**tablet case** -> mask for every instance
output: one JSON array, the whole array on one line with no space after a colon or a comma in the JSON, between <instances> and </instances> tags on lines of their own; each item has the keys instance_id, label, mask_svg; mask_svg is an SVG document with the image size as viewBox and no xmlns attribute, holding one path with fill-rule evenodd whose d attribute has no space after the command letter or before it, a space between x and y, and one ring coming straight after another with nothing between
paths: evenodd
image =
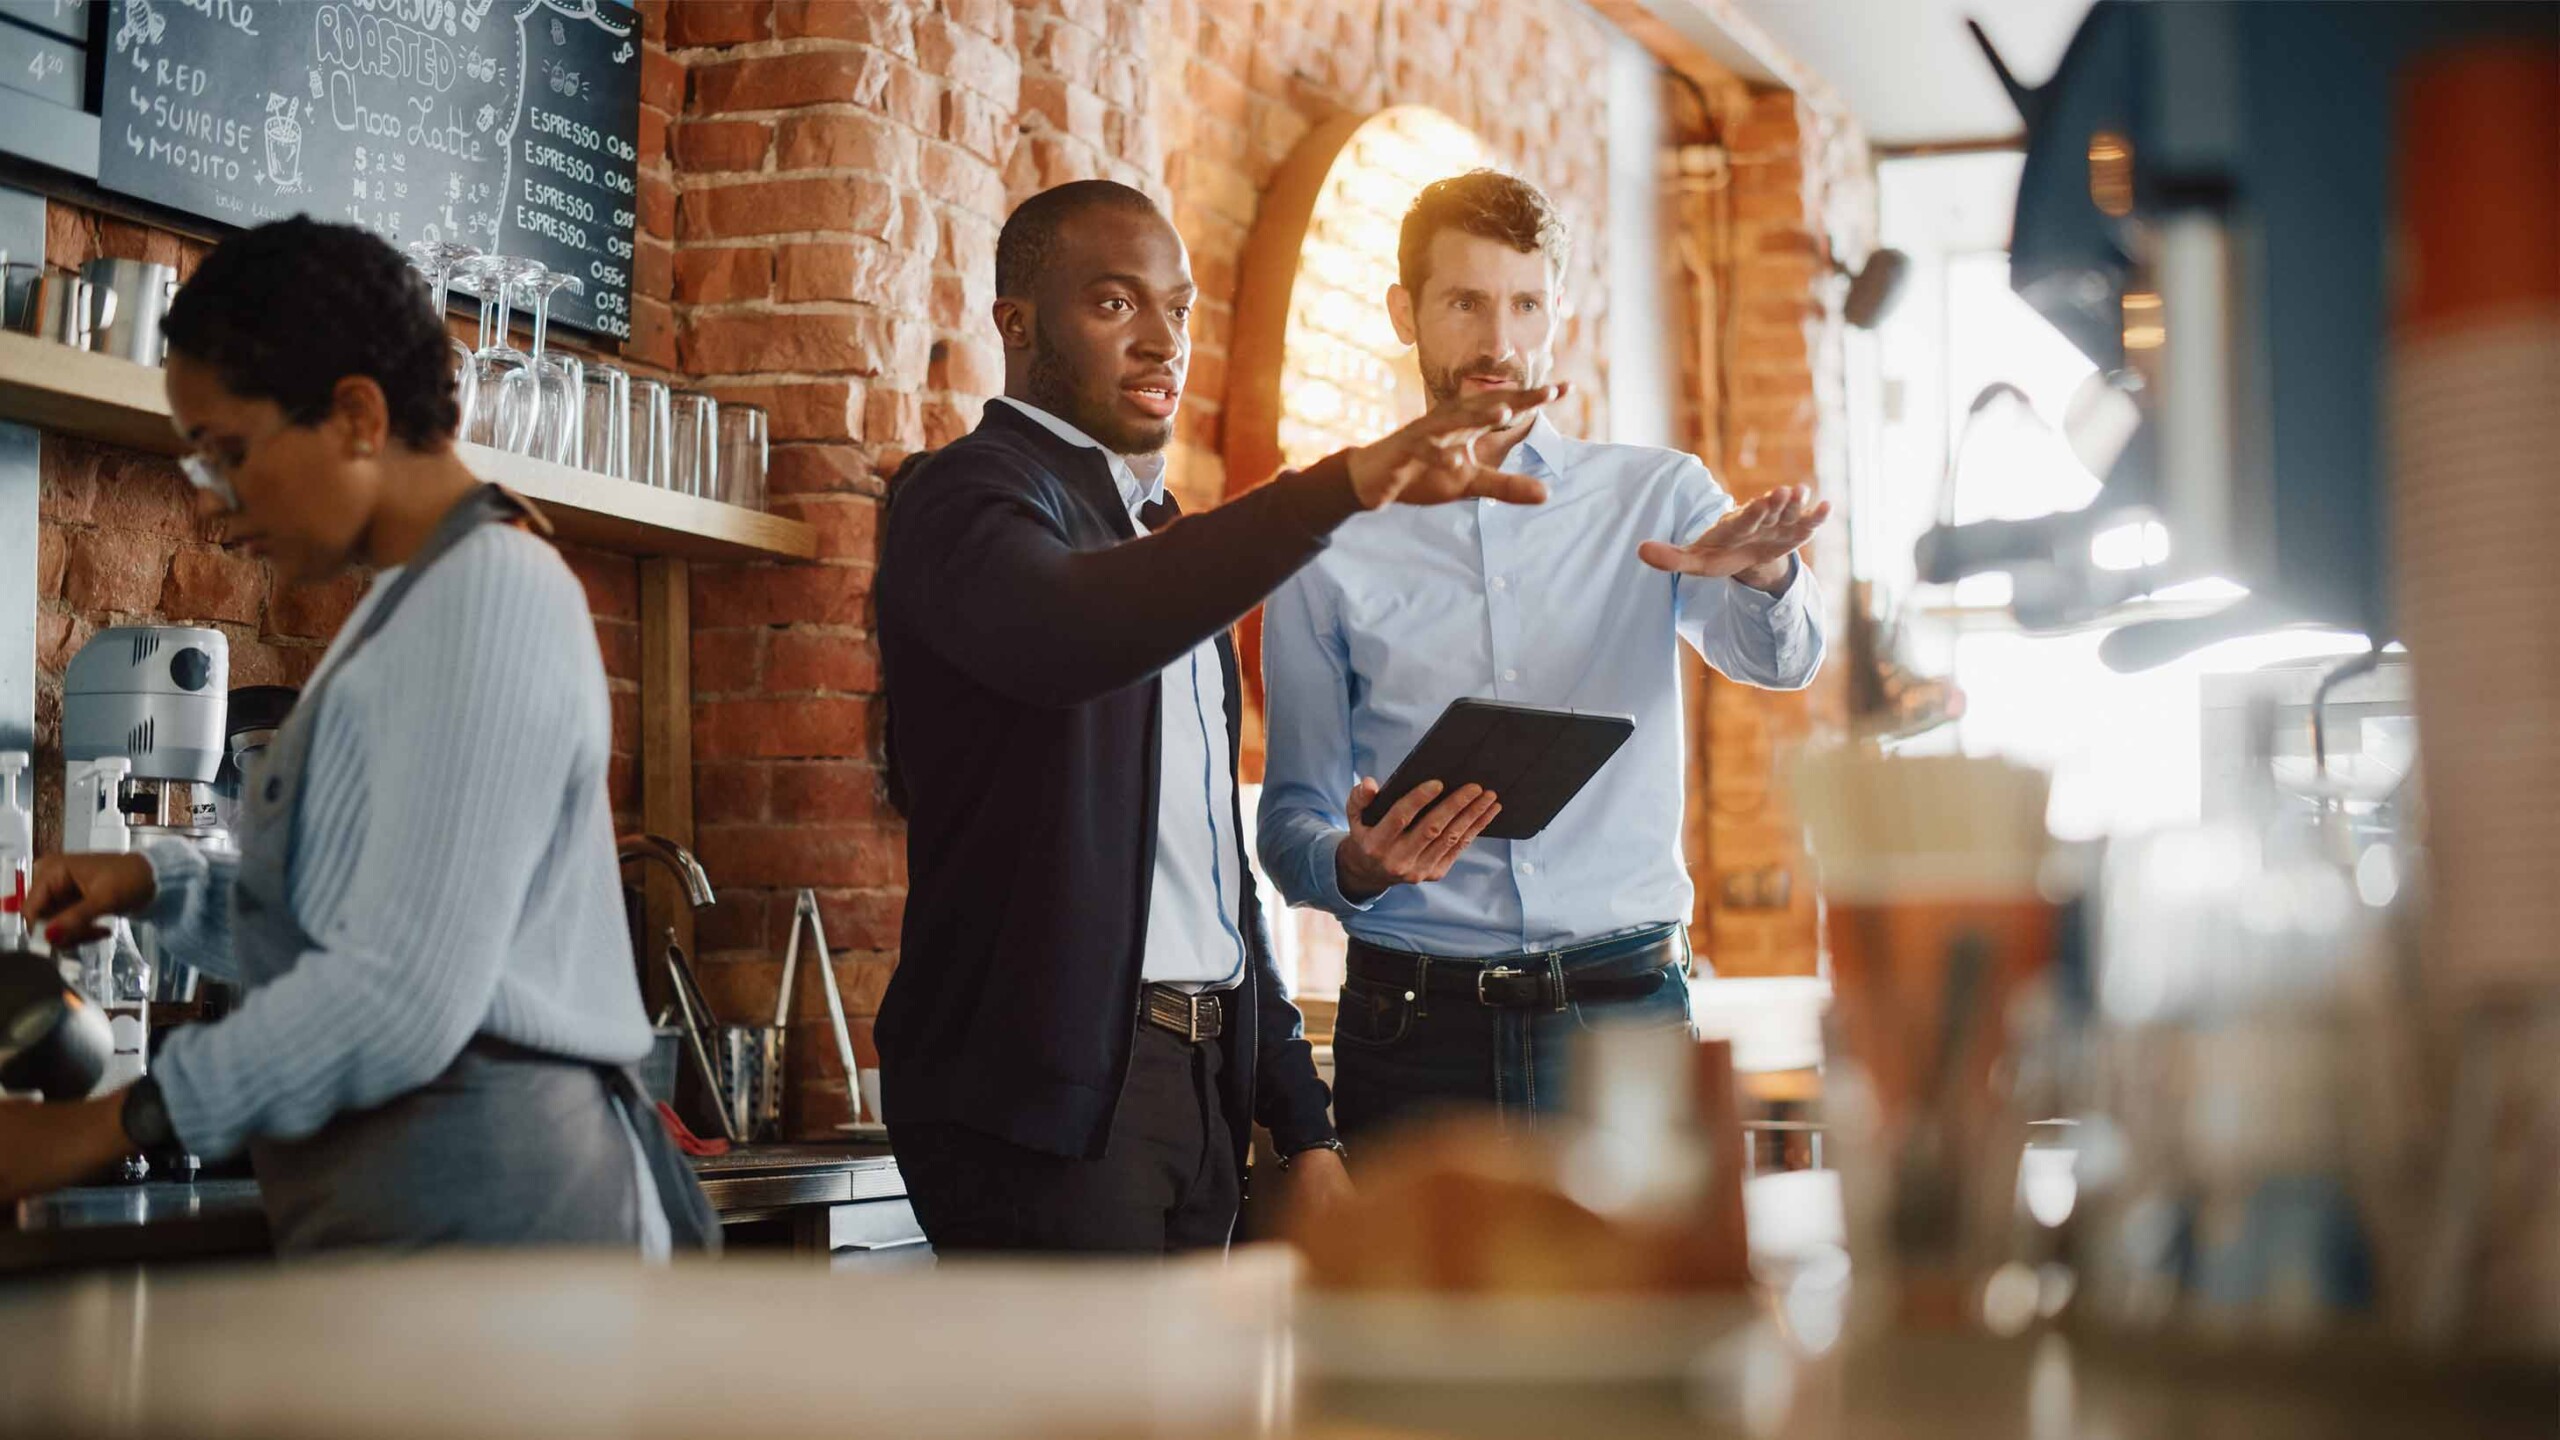
<instances>
[{"instance_id":1,"label":"tablet case","mask_svg":"<svg viewBox=\"0 0 2560 1440\"><path fill-rule=\"evenodd\" d=\"M1472 698L1453 702L1399 766L1364 814L1364 824L1375 825L1416 785L1437 778L1451 791L1471 782L1496 792L1502 810L1481 837L1504 840L1530 839L1542 831L1626 741L1636 728L1632 717L1536 707Z\"/></svg>"}]
</instances>

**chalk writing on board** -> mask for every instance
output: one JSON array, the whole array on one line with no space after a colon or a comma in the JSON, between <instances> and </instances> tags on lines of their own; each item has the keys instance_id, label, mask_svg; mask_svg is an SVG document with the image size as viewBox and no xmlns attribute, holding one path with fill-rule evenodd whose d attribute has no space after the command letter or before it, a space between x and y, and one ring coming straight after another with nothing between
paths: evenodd
<instances>
[{"instance_id":1,"label":"chalk writing on board","mask_svg":"<svg viewBox=\"0 0 2560 1440\"><path fill-rule=\"evenodd\" d=\"M302 211L361 224L396 240L449 240L537 260L574 280L553 309L560 324L625 334L637 155L637 16L624 0L112 0L102 185L241 225Z\"/></svg>"}]
</instances>

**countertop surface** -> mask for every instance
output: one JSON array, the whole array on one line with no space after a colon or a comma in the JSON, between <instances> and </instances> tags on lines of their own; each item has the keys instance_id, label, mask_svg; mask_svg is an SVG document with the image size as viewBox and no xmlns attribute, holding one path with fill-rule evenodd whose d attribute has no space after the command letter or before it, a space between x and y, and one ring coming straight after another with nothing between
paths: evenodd
<instances>
[{"instance_id":1,"label":"countertop surface","mask_svg":"<svg viewBox=\"0 0 2560 1440\"><path fill-rule=\"evenodd\" d=\"M52 1269L260 1255L269 1248L266 1224L253 1179L75 1187L20 1201L0 1231L0 1274ZM770 1212L791 1207L896 1198L905 1190L886 1146L821 1143L742 1146L723 1156L695 1158L694 1168L715 1208L725 1216Z\"/></svg>"},{"instance_id":2,"label":"countertop surface","mask_svg":"<svg viewBox=\"0 0 2560 1440\"><path fill-rule=\"evenodd\" d=\"M1857 1440L2137 1440L2547 1436L2560 1404L2560 1373L2454 1373L2401 1363L2207 1361L2117 1354L2056 1332L2013 1341L1905 1336L1817 1356L1792 1349L1767 1311L1748 1297L1699 1304L1698 1347L1660 1376L1523 1382L1520 1375L1455 1374L1484 1351L1444 1345L1434 1378L1382 1375L1375 1355L1349 1357L1354 1376L1325 1369L1347 1355L1321 1306L1304 1303L1288 1251L1250 1246L1221 1261L959 1264L908 1274L834 1276L800 1263L738 1258L653 1269L609 1256L480 1256L82 1275L0 1287L0 1392L17 1433L78 1437L444 1440L448 1437L902 1436L1300 1436L1331 1440L1438 1437L1852 1437ZM1562 1349L1589 1314L1535 1299L1510 1314L1548 1326ZM1465 1332L1481 1318L1460 1314L1420 1328Z\"/></svg>"}]
</instances>

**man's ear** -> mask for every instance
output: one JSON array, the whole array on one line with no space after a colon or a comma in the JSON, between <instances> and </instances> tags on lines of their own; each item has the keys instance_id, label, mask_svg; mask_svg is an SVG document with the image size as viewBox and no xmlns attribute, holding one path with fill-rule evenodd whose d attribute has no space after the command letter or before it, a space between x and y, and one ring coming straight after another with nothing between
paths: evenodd
<instances>
[{"instance_id":1,"label":"man's ear","mask_svg":"<svg viewBox=\"0 0 2560 1440\"><path fill-rule=\"evenodd\" d=\"M1016 297L999 297L993 303L991 311L1001 342L1007 350L1027 352L1033 349L1036 330L1035 307L1029 301Z\"/></svg>"},{"instance_id":2,"label":"man's ear","mask_svg":"<svg viewBox=\"0 0 2560 1440\"><path fill-rule=\"evenodd\" d=\"M1418 330L1415 321L1414 297L1399 283L1391 286L1386 296L1387 309L1391 323L1400 342L1408 346L1417 343Z\"/></svg>"}]
</instances>

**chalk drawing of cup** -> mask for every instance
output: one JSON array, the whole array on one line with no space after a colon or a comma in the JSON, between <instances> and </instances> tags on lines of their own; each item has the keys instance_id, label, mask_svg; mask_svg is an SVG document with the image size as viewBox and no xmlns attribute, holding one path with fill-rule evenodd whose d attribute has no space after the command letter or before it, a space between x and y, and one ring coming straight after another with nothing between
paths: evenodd
<instances>
[{"instance_id":1,"label":"chalk drawing of cup","mask_svg":"<svg viewBox=\"0 0 2560 1440\"><path fill-rule=\"evenodd\" d=\"M300 190L299 163L302 132L297 120L288 112L268 115L263 128L269 177L281 193Z\"/></svg>"}]
</instances>

